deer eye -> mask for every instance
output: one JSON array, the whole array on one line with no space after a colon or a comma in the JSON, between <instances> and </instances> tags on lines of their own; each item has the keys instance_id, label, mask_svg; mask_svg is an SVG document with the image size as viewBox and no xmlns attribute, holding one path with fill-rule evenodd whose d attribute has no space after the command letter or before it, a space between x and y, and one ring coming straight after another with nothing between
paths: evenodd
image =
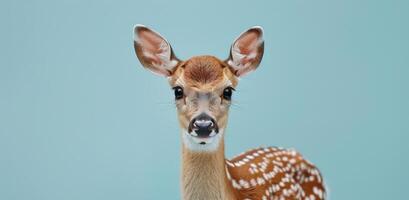
<instances>
[{"instance_id":1,"label":"deer eye","mask_svg":"<svg viewBox=\"0 0 409 200\"><path fill-rule=\"evenodd\" d=\"M223 92L223 98L227 100L231 100L232 95L234 88L230 87L228 87L224 89Z\"/></svg>"},{"instance_id":2,"label":"deer eye","mask_svg":"<svg viewBox=\"0 0 409 200\"><path fill-rule=\"evenodd\" d=\"M177 100L183 98L184 96L183 88L179 86L175 86L177 87L173 87L175 98Z\"/></svg>"}]
</instances>

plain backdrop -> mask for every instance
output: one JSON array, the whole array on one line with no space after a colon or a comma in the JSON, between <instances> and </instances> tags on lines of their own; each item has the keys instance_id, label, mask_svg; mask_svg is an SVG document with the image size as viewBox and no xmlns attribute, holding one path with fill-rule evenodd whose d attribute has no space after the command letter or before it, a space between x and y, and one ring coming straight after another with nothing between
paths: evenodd
<instances>
[{"instance_id":1,"label":"plain backdrop","mask_svg":"<svg viewBox=\"0 0 409 200\"><path fill-rule=\"evenodd\" d=\"M227 157L231 157L247 149L264 145L296 148L320 168L330 190L330 200L357 200L406 199L409 176L409 107L408 82L409 68L409 1L388 1L358 0L332 1L324 0L250 1L142 1L25 0L7 0L0 3L0 200L135 200L180 199L179 183L180 169L180 139L172 92L166 80L143 69L134 54L132 29L134 24L142 23L155 29L168 39L179 58L186 59L194 55L211 54L223 59L227 57L231 42L244 30L255 25L263 25L265 32L265 55L258 70L242 78L234 97L226 138Z\"/></svg>"}]
</instances>

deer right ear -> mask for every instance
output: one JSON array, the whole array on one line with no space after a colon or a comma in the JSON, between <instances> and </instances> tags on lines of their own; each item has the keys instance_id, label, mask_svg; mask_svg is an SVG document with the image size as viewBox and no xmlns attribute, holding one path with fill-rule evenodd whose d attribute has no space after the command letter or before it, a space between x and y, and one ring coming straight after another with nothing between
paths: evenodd
<instances>
[{"instance_id":1,"label":"deer right ear","mask_svg":"<svg viewBox=\"0 0 409 200\"><path fill-rule=\"evenodd\" d=\"M233 43L230 51L230 55L226 62L231 66L236 76L240 77L246 74L251 71L255 70L259 65L263 56L264 49L263 30L260 26L254 26L241 34Z\"/></svg>"},{"instance_id":2,"label":"deer right ear","mask_svg":"<svg viewBox=\"0 0 409 200\"><path fill-rule=\"evenodd\" d=\"M139 60L143 66L153 72L167 77L171 75L174 68L178 65L179 61L174 54L170 45L161 35L154 31L143 25L138 24L134 28L134 46L136 54Z\"/></svg>"}]
</instances>

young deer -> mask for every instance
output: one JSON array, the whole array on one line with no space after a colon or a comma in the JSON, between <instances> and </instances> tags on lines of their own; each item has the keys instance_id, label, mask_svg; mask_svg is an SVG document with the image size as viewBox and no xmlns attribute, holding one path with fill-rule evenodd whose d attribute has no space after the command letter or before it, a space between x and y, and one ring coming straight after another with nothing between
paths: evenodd
<instances>
[{"instance_id":1,"label":"young deer","mask_svg":"<svg viewBox=\"0 0 409 200\"><path fill-rule=\"evenodd\" d=\"M291 199L316 200L325 199L325 190L322 177L318 169L295 151L272 147L252 149L230 160L226 160L224 153L224 136L232 94L238 83L238 78L257 68L263 56L264 42L262 38L263 32L262 27L252 27L240 35L232 44L229 58L224 61L212 56L201 56L193 57L185 61L179 60L175 55L169 43L158 33L142 25L136 25L134 29L134 45L137 56L144 67L157 74L167 77L174 92L182 139L182 175L181 180L182 194L183 200L242 200L246 199L259 200L271 199L276 200Z\"/></svg>"}]
</instances>

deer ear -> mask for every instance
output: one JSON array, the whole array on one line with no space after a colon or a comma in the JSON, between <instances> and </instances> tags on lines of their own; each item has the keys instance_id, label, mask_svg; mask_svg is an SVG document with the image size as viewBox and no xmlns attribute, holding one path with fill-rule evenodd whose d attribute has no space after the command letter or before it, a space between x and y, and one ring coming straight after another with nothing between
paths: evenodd
<instances>
[{"instance_id":1,"label":"deer ear","mask_svg":"<svg viewBox=\"0 0 409 200\"><path fill-rule=\"evenodd\" d=\"M139 60L144 67L147 68L153 72L167 77L171 75L173 70L177 66L180 61L175 56L169 43L158 33L154 31L143 25L138 24L134 28L134 46L136 54Z\"/></svg>"},{"instance_id":2,"label":"deer ear","mask_svg":"<svg viewBox=\"0 0 409 200\"><path fill-rule=\"evenodd\" d=\"M240 35L233 43L231 47L230 54L229 58L227 60L227 64L231 66L236 76L240 77L257 68L260 63L263 56L264 48L263 34L263 30L261 26L256 26L247 30Z\"/></svg>"}]
</instances>

